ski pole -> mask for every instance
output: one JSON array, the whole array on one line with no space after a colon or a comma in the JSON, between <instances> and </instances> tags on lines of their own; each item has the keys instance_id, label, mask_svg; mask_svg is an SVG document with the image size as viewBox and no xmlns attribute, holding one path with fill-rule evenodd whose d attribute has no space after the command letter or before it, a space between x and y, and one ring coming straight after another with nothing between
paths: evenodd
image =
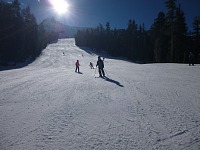
<instances>
[{"instance_id":1,"label":"ski pole","mask_svg":"<svg viewBox=\"0 0 200 150\"><path fill-rule=\"evenodd\" d=\"M105 72L108 77L110 76L108 74L105 68L104 70Z\"/></svg>"},{"instance_id":2,"label":"ski pole","mask_svg":"<svg viewBox=\"0 0 200 150\"><path fill-rule=\"evenodd\" d=\"M96 74L96 68L97 68L96 66L95 71L94 78Z\"/></svg>"}]
</instances>

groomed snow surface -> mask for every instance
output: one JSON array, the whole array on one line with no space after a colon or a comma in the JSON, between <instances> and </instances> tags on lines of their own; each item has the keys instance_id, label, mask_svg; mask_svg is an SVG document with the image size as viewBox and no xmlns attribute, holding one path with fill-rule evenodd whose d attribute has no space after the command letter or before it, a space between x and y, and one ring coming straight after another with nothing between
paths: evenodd
<instances>
[{"instance_id":1,"label":"groomed snow surface","mask_svg":"<svg viewBox=\"0 0 200 150\"><path fill-rule=\"evenodd\" d=\"M97 55L88 49L83 49L76 47L74 39L62 39L56 43L48 45L39 58L34 62L23 68L0 71L0 150L89 150L93 149L98 150L152 150L156 149L161 150L200 150L200 65L190 66L187 64L137 64L118 59L105 58L105 68L107 79L98 78L98 71L94 69L89 69L89 61L96 65ZM81 62L80 70L83 74L75 73L75 63L77 59Z\"/></svg>"}]
</instances>

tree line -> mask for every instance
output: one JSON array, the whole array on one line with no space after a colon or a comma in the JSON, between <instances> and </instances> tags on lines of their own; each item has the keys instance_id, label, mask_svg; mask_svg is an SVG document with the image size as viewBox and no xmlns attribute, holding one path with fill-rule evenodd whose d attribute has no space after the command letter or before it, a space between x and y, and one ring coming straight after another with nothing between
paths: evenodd
<instances>
[{"instance_id":1,"label":"tree line","mask_svg":"<svg viewBox=\"0 0 200 150\"><path fill-rule=\"evenodd\" d=\"M173 62L184 63L188 61L188 54L191 50L195 55L196 61L200 62L199 58L200 50L200 36L199 32L200 26L200 17L198 16L194 17L192 32L188 32L185 20L185 16L180 6L177 7L176 0L166 0L165 4L168 10L166 14L163 12L159 12L157 17L149 30L146 30L144 24L139 25L133 20L128 20L128 25L126 29L111 29L108 21L104 27L101 23L95 28L89 28L78 31L75 37L76 45L81 46L94 48L98 51L103 50L107 51L111 55L116 56L125 57L133 61L145 63L156 62ZM21 61L34 60L48 44L58 39L59 32L49 31L45 30L45 27L43 23L37 25L35 17L31 12L29 6L23 9L20 6L19 0L14 0L9 3L0 0L0 65L6 65L11 62L14 64Z\"/></svg>"},{"instance_id":2,"label":"tree line","mask_svg":"<svg viewBox=\"0 0 200 150\"><path fill-rule=\"evenodd\" d=\"M47 45L48 43L57 39L58 39L58 33L49 32L45 31L45 30L42 24L38 25L37 24L35 16L31 13L30 8L29 6L24 9L23 10L20 6L19 0L14 0L10 3L7 3L2 0L0 0L0 65L8 65L12 62L13 66L14 65L18 62L23 62L29 60L34 60L41 52Z\"/></svg>"},{"instance_id":3,"label":"tree line","mask_svg":"<svg viewBox=\"0 0 200 150\"><path fill-rule=\"evenodd\" d=\"M75 37L76 45L82 47L90 47L97 50L97 52L103 50L109 53L110 55L115 56L125 57L132 61L144 63L159 62L169 62L184 63L188 62L188 55L190 51L195 54L196 62L199 62L200 54L200 36L199 32L200 26L200 17L195 17L193 23L193 32L188 32L184 13L180 5L177 5L176 0L166 0L165 5L167 8L167 13L159 12L157 17L149 30L145 30L145 24L139 25L132 19L128 21L128 27L125 29L111 29L108 21L104 28L101 23L95 28L90 28L78 31Z\"/></svg>"}]
</instances>

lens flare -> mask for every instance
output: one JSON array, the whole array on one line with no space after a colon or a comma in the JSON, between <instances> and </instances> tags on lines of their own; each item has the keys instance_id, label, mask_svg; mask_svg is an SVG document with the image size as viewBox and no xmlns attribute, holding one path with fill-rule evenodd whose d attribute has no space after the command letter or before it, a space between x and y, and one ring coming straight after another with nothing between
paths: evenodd
<instances>
[{"instance_id":1,"label":"lens flare","mask_svg":"<svg viewBox=\"0 0 200 150\"><path fill-rule=\"evenodd\" d=\"M49 0L51 4L52 5L54 10L60 15L67 13L69 6L69 5L66 0Z\"/></svg>"}]
</instances>

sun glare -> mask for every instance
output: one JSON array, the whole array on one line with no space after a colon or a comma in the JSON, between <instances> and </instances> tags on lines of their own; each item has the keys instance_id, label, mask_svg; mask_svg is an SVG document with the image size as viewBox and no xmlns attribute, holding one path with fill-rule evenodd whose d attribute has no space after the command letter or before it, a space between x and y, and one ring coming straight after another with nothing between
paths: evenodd
<instances>
[{"instance_id":1,"label":"sun glare","mask_svg":"<svg viewBox=\"0 0 200 150\"><path fill-rule=\"evenodd\" d=\"M67 0L50 0L51 5L52 5L54 10L60 15L67 13L67 12L69 8L69 4L65 1Z\"/></svg>"}]
</instances>

